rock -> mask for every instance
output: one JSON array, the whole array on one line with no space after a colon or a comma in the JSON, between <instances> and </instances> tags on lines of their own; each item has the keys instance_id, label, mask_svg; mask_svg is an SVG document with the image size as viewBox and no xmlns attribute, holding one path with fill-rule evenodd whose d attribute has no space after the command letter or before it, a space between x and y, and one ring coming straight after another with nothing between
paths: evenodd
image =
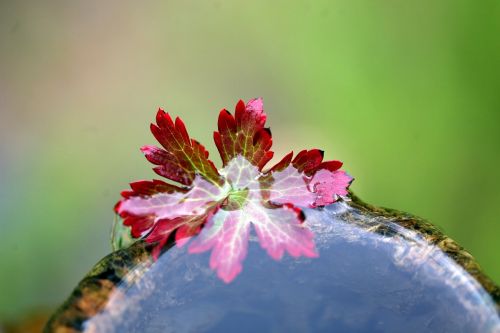
<instances>
[{"instance_id":1,"label":"rock","mask_svg":"<svg viewBox=\"0 0 500 333\"><path fill-rule=\"evenodd\" d=\"M188 254L185 248L170 244L155 263L151 258L152 245L139 241L127 248L113 252L98 263L80 283L69 298L53 316L45 328L45 332L163 332L464 332L500 332L499 304L500 300L500 289L484 275L471 255L431 224L413 216L396 211L369 206L353 196L353 201L336 203L321 209L306 210L307 223L314 232L320 257L311 259L295 259L287 257L277 262L268 257L254 239L251 243L242 273L230 285L223 282L208 268L209 254Z\"/></svg>"}]
</instances>

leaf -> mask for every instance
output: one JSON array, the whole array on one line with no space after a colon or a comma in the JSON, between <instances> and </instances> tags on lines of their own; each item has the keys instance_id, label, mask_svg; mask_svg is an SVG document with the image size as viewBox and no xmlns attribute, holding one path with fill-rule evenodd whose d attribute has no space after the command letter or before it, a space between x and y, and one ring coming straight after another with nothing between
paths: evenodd
<instances>
[{"instance_id":1,"label":"leaf","mask_svg":"<svg viewBox=\"0 0 500 333\"><path fill-rule=\"evenodd\" d=\"M270 149L272 145L272 138L270 130L264 127L267 117L263 110L262 99L252 99L245 105L241 99L237 104L235 110L235 116L224 109L220 112L218 122L218 132L214 132L214 140L222 159L224 167L232 160L239 155L243 156L260 170L273 156L273 152Z\"/></svg>"},{"instance_id":2,"label":"leaf","mask_svg":"<svg viewBox=\"0 0 500 333\"><path fill-rule=\"evenodd\" d=\"M174 238L177 245L182 246L192 239L188 249L190 253L211 251L210 266L224 282L229 283L242 271L244 261L247 255L250 234L255 231L260 246L275 260L279 260L287 253L293 257L318 257L313 234L308 228L301 208L313 208L327 205L348 194L347 189L353 179L345 171L339 170L342 165L340 161L323 161L323 151L316 149L300 151L294 158L293 151L264 173L263 168L273 155L271 133L265 126L266 118L261 99L253 99L246 104L241 100L237 103L234 116L226 110L219 112L218 131L214 133L214 139L223 161L223 169L217 171L214 165L208 158L208 153L202 145L190 138L182 121L177 117L174 122L169 114L160 109L157 114L156 123L151 125L151 131L163 147L145 146L141 148L147 159L155 165L154 172L183 186L178 186L158 180L131 183L131 190L122 192L122 198L115 207L115 211L123 218L123 226L130 227L130 235L134 238L142 238L151 243L156 243L152 255L157 259L168 240ZM123 228L114 228L115 244L121 245L127 234Z\"/></svg>"},{"instance_id":3,"label":"leaf","mask_svg":"<svg viewBox=\"0 0 500 333\"><path fill-rule=\"evenodd\" d=\"M332 172L326 169L317 170L309 185L313 187L313 191L318 195L313 205L314 207L319 206L324 206L336 201L339 196L347 196L348 194L347 188L354 179L344 171L339 170Z\"/></svg>"},{"instance_id":4,"label":"leaf","mask_svg":"<svg viewBox=\"0 0 500 333\"><path fill-rule=\"evenodd\" d=\"M196 176L189 190L159 181L142 181L131 184L132 191L126 192L125 198L120 201L114 209L124 220L123 224L131 227L133 237L141 237L151 233L147 239L152 242L159 240L158 234L166 238L176 229L182 226L187 226L191 229L205 221L198 216L205 216L207 210L214 209L227 190L216 184L211 183L200 176Z\"/></svg>"},{"instance_id":5,"label":"leaf","mask_svg":"<svg viewBox=\"0 0 500 333\"><path fill-rule=\"evenodd\" d=\"M233 190L239 190L248 189L254 191L259 191L260 189L258 180L261 174L257 168L251 164L248 160L241 156L237 156L229 162L227 166L221 170L221 174L230 185Z\"/></svg>"},{"instance_id":6,"label":"leaf","mask_svg":"<svg viewBox=\"0 0 500 333\"><path fill-rule=\"evenodd\" d=\"M261 206L257 206L251 207L251 204L248 209L252 209L255 229L261 245L273 259L280 260L285 252L289 254L293 257L317 257L318 253L316 252L313 233L303 223L305 217L300 209L291 205L283 205L282 207L269 209Z\"/></svg>"},{"instance_id":7,"label":"leaf","mask_svg":"<svg viewBox=\"0 0 500 333\"><path fill-rule=\"evenodd\" d=\"M288 204L303 207L311 207L317 196L309 189L308 184L309 180L305 174L298 171L298 169L291 165L288 165L284 170L273 172L263 179L261 185L264 190L264 197L271 203L279 205Z\"/></svg>"},{"instance_id":8,"label":"leaf","mask_svg":"<svg viewBox=\"0 0 500 333\"><path fill-rule=\"evenodd\" d=\"M157 259L163 246L165 245L171 234L175 232L175 237L176 245L180 247L184 245L191 237L199 233L202 224L205 223L208 215L205 214L200 216L197 215L177 217L173 219L162 219L157 222L149 235L145 238L147 242L152 243L158 242L157 246L153 249L153 256L155 260Z\"/></svg>"},{"instance_id":9,"label":"leaf","mask_svg":"<svg viewBox=\"0 0 500 333\"><path fill-rule=\"evenodd\" d=\"M320 165L322 161L324 153L322 150L316 149L310 150L303 150L298 153L291 163L299 172L303 172L307 174L313 173Z\"/></svg>"},{"instance_id":10,"label":"leaf","mask_svg":"<svg viewBox=\"0 0 500 333\"><path fill-rule=\"evenodd\" d=\"M177 192L182 193L183 189L177 187L158 180L154 180L152 181L139 181L131 183L130 186L132 190L122 192L123 199L118 202L115 206L115 211L123 220L123 225L131 227L131 233L132 237L137 238L141 237L149 232L153 226L155 221L155 215L146 213L138 214L132 210L127 209L127 206L132 202L143 200L143 198L151 197L155 195L169 195Z\"/></svg>"},{"instance_id":11,"label":"leaf","mask_svg":"<svg viewBox=\"0 0 500 333\"><path fill-rule=\"evenodd\" d=\"M248 191L245 201L236 206L228 203L222 206L189 247L190 253L197 253L212 250L210 261L210 267L215 270L220 278L227 283L231 282L242 270L242 261L246 258L250 225L254 225L261 247L265 249L272 258L279 260L286 251L293 257L303 256L310 257L317 257L312 232L302 225L304 217L300 209L290 204L275 206L265 203L261 194L257 167L251 165L249 161L238 155L221 172L232 185L233 189ZM290 167L294 172L298 174L295 168ZM304 182L302 187L306 188ZM233 210L234 206L239 208ZM228 211L227 207L232 207Z\"/></svg>"},{"instance_id":12,"label":"leaf","mask_svg":"<svg viewBox=\"0 0 500 333\"><path fill-rule=\"evenodd\" d=\"M267 197L270 202L280 204L291 204L302 207L313 207L324 206L333 203L337 200L339 196L347 196L347 189L354 178L341 171L337 171L343 164L339 161L329 161L323 162L323 151L316 149L300 151L296 157L292 159L294 153L290 153L274 166L270 170L262 182Z\"/></svg>"},{"instance_id":13,"label":"leaf","mask_svg":"<svg viewBox=\"0 0 500 333\"><path fill-rule=\"evenodd\" d=\"M260 245L274 260L280 260L286 251L293 257L303 256L308 257L317 257L318 255L316 251L312 232L302 225L302 218L300 210L296 210L290 206L271 208L266 208L257 200L251 199L243 209L228 211L222 209L218 211L201 232L193 241L189 247L189 253L198 253L212 250L210 258L210 266L224 282L229 283L242 271L242 264L247 254L250 229L250 225L253 225L258 237Z\"/></svg>"},{"instance_id":14,"label":"leaf","mask_svg":"<svg viewBox=\"0 0 500 333\"><path fill-rule=\"evenodd\" d=\"M246 211L240 210L227 211L220 209L204 228L199 236L189 245L189 253L199 253L212 250L210 258L210 268L217 271L217 274L224 282L229 283L242 271L242 263L246 256L247 252L250 221L245 218Z\"/></svg>"},{"instance_id":15,"label":"leaf","mask_svg":"<svg viewBox=\"0 0 500 333\"><path fill-rule=\"evenodd\" d=\"M156 125L151 123L151 130L154 136L165 149L152 146L145 146L141 148L147 159L152 163L159 166L152 169L157 173L162 176L185 185L190 185L196 174L201 175L209 181L217 183L221 181L214 163L208 159L209 153L200 143L195 140L190 138L184 124L180 118L176 118L174 123L169 114L159 109L156 119Z\"/></svg>"}]
</instances>

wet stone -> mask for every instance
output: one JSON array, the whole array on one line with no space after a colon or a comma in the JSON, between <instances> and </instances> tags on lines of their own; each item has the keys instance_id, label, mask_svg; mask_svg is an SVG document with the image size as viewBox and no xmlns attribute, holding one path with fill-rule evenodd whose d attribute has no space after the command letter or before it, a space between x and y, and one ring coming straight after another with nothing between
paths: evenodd
<instances>
[{"instance_id":1,"label":"wet stone","mask_svg":"<svg viewBox=\"0 0 500 333\"><path fill-rule=\"evenodd\" d=\"M227 284L220 280L209 267L209 253L188 254L186 248L171 244L155 263L151 258L152 246L141 242L113 253L102 260L82 281L70 297L54 315L47 326L46 332L253 332L500 332L499 304L500 296L499 288L483 274L472 256L430 224L422 220L406 214L367 205L354 198L352 202L339 202L322 209L305 210L307 224L315 234L315 243L320 254L318 258L296 259L286 256L280 261L275 261L268 256L255 239L251 239L242 273L232 282Z\"/></svg>"}]
</instances>

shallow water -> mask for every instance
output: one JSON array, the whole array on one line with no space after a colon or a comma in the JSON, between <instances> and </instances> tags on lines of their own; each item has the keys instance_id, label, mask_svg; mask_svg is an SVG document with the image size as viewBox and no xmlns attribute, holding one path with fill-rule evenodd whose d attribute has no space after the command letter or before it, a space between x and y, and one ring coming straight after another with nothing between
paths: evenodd
<instances>
[{"instance_id":1,"label":"shallow water","mask_svg":"<svg viewBox=\"0 0 500 333\"><path fill-rule=\"evenodd\" d=\"M316 243L320 254L319 258L298 260L288 257L278 262L269 257L252 238L242 273L231 284L224 284L208 267L209 254L188 254L185 248L173 247L167 251L150 268L140 265L131 271L112 294L105 310L85 322L82 327L88 332L334 332L500 332L500 321L494 302L478 282L436 246L428 244L419 233L401 227L389 219L359 211L345 203L338 203L321 210L306 210L307 222L316 235ZM385 228L374 228L381 223Z\"/></svg>"}]
</instances>

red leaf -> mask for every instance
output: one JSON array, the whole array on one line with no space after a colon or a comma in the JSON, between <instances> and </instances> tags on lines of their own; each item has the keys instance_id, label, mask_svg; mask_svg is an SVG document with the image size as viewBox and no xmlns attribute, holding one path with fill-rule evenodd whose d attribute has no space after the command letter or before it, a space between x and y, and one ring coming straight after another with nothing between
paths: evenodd
<instances>
[{"instance_id":1,"label":"red leaf","mask_svg":"<svg viewBox=\"0 0 500 333\"><path fill-rule=\"evenodd\" d=\"M214 132L214 140L222 159L224 167L231 160L239 155L243 156L254 165L260 169L273 157L273 153L270 149L272 145L272 138L270 130L264 127L267 117L263 110L262 99L252 99L245 105L242 99L237 103L234 116L225 109L220 112L218 123L218 132Z\"/></svg>"},{"instance_id":2,"label":"red leaf","mask_svg":"<svg viewBox=\"0 0 500 333\"><path fill-rule=\"evenodd\" d=\"M157 125L151 124L151 130L154 136L165 149L149 146L145 146L141 149L148 160L154 164L159 165L153 170L160 175L167 178L185 185L190 185L196 174L200 174L208 180L215 182L220 182L220 178L214 165L208 158L208 151L200 143L195 140L190 138L182 121L179 117L173 122L169 114L159 109L156 119Z\"/></svg>"},{"instance_id":3,"label":"red leaf","mask_svg":"<svg viewBox=\"0 0 500 333\"><path fill-rule=\"evenodd\" d=\"M308 151L304 150L298 153L296 157L293 159L292 164L299 172L304 172L308 174L315 171L322 161L323 157L323 151L318 149L313 149Z\"/></svg>"},{"instance_id":4,"label":"red leaf","mask_svg":"<svg viewBox=\"0 0 500 333\"><path fill-rule=\"evenodd\" d=\"M173 232L176 231L176 241L186 238L191 237L199 232L199 228L206 220L207 216L208 215L204 214L200 216L196 215L192 216L182 216L171 219L165 219L157 221L157 222L149 235L145 238L147 242L153 243L154 242L158 242L164 239L168 239Z\"/></svg>"},{"instance_id":5,"label":"red leaf","mask_svg":"<svg viewBox=\"0 0 500 333\"><path fill-rule=\"evenodd\" d=\"M241 272L247 252L250 233L254 230L261 246L273 259L280 260L286 252L293 257L317 257L313 234L308 228L301 208L325 206L348 194L347 190L353 178L340 169L342 163L338 161L323 161L323 151L316 149L300 151L295 157L290 153L266 172L260 171L273 155L270 150L272 143L271 132L264 127L266 119L261 99L254 99L245 104L240 100L236 106L234 118L226 109L220 112L218 123L218 132L214 132L214 139L223 161L224 167L219 173L208 157L208 153L202 145L190 138L182 121L178 117L174 122L169 115L161 110L157 114L156 125L151 124L151 130L164 149L152 146L145 146L140 148L150 162L158 166L154 169L158 174L186 186L180 187L157 180L131 183L131 190L122 192L123 199L115 205L115 210L123 219L123 225L129 226L133 237L142 238L151 243L157 243L152 254L156 260L166 243L174 234L176 245L182 246L196 235L188 249L192 254L211 250L210 265L224 282L230 282Z\"/></svg>"},{"instance_id":6,"label":"red leaf","mask_svg":"<svg viewBox=\"0 0 500 333\"><path fill-rule=\"evenodd\" d=\"M293 157L293 152L290 152L282 158L282 160L272 167L267 173L275 171L281 171L283 170L290 165L291 162Z\"/></svg>"}]
</instances>

